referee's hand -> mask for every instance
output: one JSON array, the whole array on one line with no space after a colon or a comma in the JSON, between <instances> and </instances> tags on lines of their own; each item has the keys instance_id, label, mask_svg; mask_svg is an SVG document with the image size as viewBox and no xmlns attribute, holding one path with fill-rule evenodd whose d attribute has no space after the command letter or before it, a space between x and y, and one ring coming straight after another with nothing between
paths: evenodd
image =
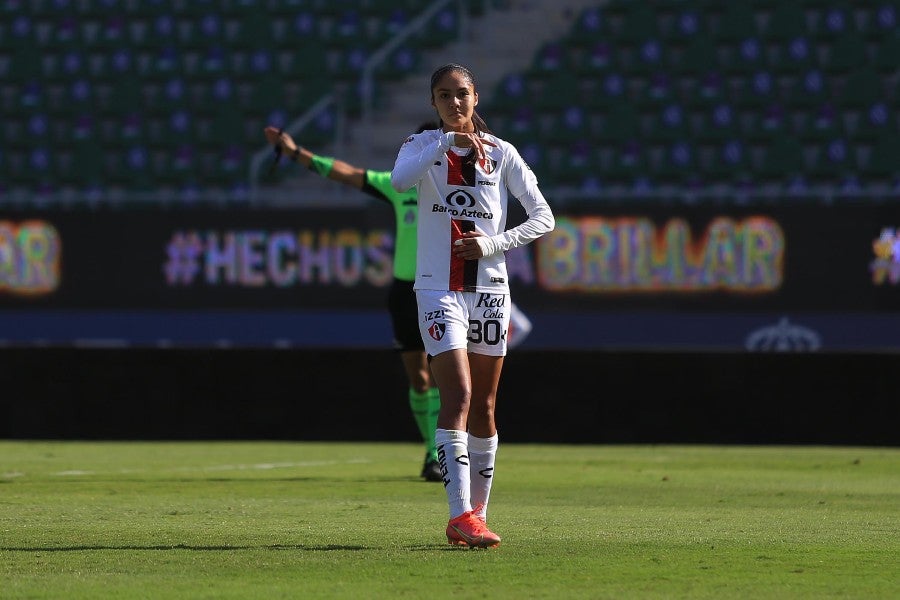
<instances>
[{"instance_id":1,"label":"referee's hand","mask_svg":"<svg viewBox=\"0 0 900 600\"><path fill-rule=\"evenodd\" d=\"M267 126L264 130L267 141L274 146L281 146L289 154L293 152L297 149L297 145L289 134L285 133L282 129L271 126Z\"/></svg>"}]
</instances>

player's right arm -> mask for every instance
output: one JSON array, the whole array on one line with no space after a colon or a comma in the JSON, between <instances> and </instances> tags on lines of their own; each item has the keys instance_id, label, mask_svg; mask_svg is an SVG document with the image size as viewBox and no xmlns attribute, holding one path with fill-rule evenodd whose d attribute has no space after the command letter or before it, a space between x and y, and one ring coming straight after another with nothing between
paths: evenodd
<instances>
[{"instance_id":1,"label":"player's right arm","mask_svg":"<svg viewBox=\"0 0 900 600\"><path fill-rule=\"evenodd\" d=\"M264 132L269 143L275 146L280 144L290 159L303 165L320 176L363 190L366 179L366 170L340 160L315 154L295 142L290 135L277 128L270 126L265 128Z\"/></svg>"}]
</instances>

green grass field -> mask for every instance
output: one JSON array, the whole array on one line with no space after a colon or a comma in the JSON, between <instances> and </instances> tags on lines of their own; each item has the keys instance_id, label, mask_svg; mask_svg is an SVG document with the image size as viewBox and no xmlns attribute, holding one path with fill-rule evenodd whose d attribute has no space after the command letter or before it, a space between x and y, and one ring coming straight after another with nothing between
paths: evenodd
<instances>
[{"instance_id":1,"label":"green grass field","mask_svg":"<svg viewBox=\"0 0 900 600\"><path fill-rule=\"evenodd\" d=\"M497 550L466 550L445 545L447 510L442 486L417 479L421 450L414 444L219 442L156 443L0 442L0 598L712 598L900 598L900 449L789 447L588 446L501 445L489 517L490 526L504 538Z\"/></svg>"}]
</instances>

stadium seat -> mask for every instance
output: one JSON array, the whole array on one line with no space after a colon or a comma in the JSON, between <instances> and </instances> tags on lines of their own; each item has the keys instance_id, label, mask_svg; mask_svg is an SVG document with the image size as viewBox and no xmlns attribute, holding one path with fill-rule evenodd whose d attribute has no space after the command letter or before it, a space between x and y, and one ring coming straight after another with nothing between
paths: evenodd
<instances>
[{"instance_id":1,"label":"stadium seat","mask_svg":"<svg viewBox=\"0 0 900 600\"><path fill-rule=\"evenodd\" d=\"M376 74L383 82L399 80L408 76L416 71L421 66L421 55L419 49L404 45L395 50L389 57L387 62L378 70Z\"/></svg>"},{"instance_id":2,"label":"stadium seat","mask_svg":"<svg viewBox=\"0 0 900 600\"><path fill-rule=\"evenodd\" d=\"M594 46L597 42L602 41L609 36L608 22L604 13L599 6L583 8L579 13L573 25L565 39L567 45L574 48L581 48L586 49Z\"/></svg>"},{"instance_id":3,"label":"stadium seat","mask_svg":"<svg viewBox=\"0 0 900 600\"><path fill-rule=\"evenodd\" d=\"M369 56L369 51L365 46L361 45L354 46L341 49L330 49L329 56L334 56L333 61L330 58L328 71L336 80L348 83L358 81L362 73Z\"/></svg>"},{"instance_id":4,"label":"stadium seat","mask_svg":"<svg viewBox=\"0 0 900 600\"><path fill-rule=\"evenodd\" d=\"M773 103L758 110L749 113L744 121L742 129L744 138L751 141L767 142L772 139L783 135L789 131L789 115L783 105L777 102Z\"/></svg>"},{"instance_id":5,"label":"stadium seat","mask_svg":"<svg viewBox=\"0 0 900 600\"><path fill-rule=\"evenodd\" d=\"M717 40L734 44L746 39L758 36L757 19L750 0L730 0L722 4L724 8L718 22L718 26L714 33Z\"/></svg>"},{"instance_id":6,"label":"stadium seat","mask_svg":"<svg viewBox=\"0 0 900 600\"><path fill-rule=\"evenodd\" d=\"M857 166L853 147L843 138L834 138L817 145L812 158L812 164L808 166L808 171L815 181L833 185L850 175L857 174Z\"/></svg>"},{"instance_id":7,"label":"stadium seat","mask_svg":"<svg viewBox=\"0 0 900 600\"><path fill-rule=\"evenodd\" d=\"M566 48L560 43L555 41L544 44L537 50L525 75L531 80L548 78L553 77L562 72L571 71L571 66L569 56Z\"/></svg>"},{"instance_id":8,"label":"stadium seat","mask_svg":"<svg viewBox=\"0 0 900 600\"><path fill-rule=\"evenodd\" d=\"M768 65L767 55L762 42L759 38L751 36L743 39L728 47L723 64L724 71L731 75L745 75L765 69Z\"/></svg>"},{"instance_id":9,"label":"stadium seat","mask_svg":"<svg viewBox=\"0 0 900 600\"><path fill-rule=\"evenodd\" d=\"M673 12L672 22L667 30L661 32L667 44L673 47L682 47L697 38L710 38L705 16L695 3L678 0L674 0L671 6L662 5L661 9L663 13Z\"/></svg>"},{"instance_id":10,"label":"stadium seat","mask_svg":"<svg viewBox=\"0 0 900 600\"><path fill-rule=\"evenodd\" d=\"M885 0L871 0L872 7L868 5L870 22L867 31L869 37L875 39L880 39L897 35L898 21L898 13L900 13L900 6L898 6L896 0L891 1ZM868 4L871 2L863 2L863 4Z\"/></svg>"},{"instance_id":11,"label":"stadium seat","mask_svg":"<svg viewBox=\"0 0 900 600\"><path fill-rule=\"evenodd\" d=\"M816 19L815 32L817 38L822 41L831 42L837 37L848 31L859 31L856 21L853 5L845 2L831 2L816 11L815 15Z\"/></svg>"},{"instance_id":12,"label":"stadium seat","mask_svg":"<svg viewBox=\"0 0 900 600\"><path fill-rule=\"evenodd\" d=\"M62 174L65 178L64 182L82 185L101 182L105 174L103 159L105 155L103 148L95 141L91 139L86 139L75 143L71 148L73 161L70 172Z\"/></svg>"},{"instance_id":13,"label":"stadium seat","mask_svg":"<svg viewBox=\"0 0 900 600\"><path fill-rule=\"evenodd\" d=\"M900 125L896 111L891 110L885 102L876 102L861 112L853 136L854 141L872 142L885 137L896 136Z\"/></svg>"},{"instance_id":14,"label":"stadium seat","mask_svg":"<svg viewBox=\"0 0 900 600\"><path fill-rule=\"evenodd\" d=\"M802 7L796 2L780 2L773 8L765 34L766 40L784 42L797 37L801 37L808 34L806 22L806 16Z\"/></svg>"},{"instance_id":15,"label":"stadium seat","mask_svg":"<svg viewBox=\"0 0 900 600\"><path fill-rule=\"evenodd\" d=\"M514 72L506 75L498 82L491 96L491 102L492 110L499 111L511 111L517 107L529 103L531 100L528 95L528 91L525 78L521 73Z\"/></svg>"},{"instance_id":16,"label":"stadium seat","mask_svg":"<svg viewBox=\"0 0 900 600\"><path fill-rule=\"evenodd\" d=\"M749 150L742 141L735 139L727 140L713 148L712 161L700 171L705 180L716 183L725 183L732 184L740 180L745 179L752 174L752 166L750 161Z\"/></svg>"},{"instance_id":17,"label":"stadium seat","mask_svg":"<svg viewBox=\"0 0 900 600\"><path fill-rule=\"evenodd\" d=\"M639 116L634 106L626 102L622 102L611 107L609 111L605 112L599 137L602 143L623 143L640 137L640 127Z\"/></svg>"},{"instance_id":18,"label":"stadium seat","mask_svg":"<svg viewBox=\"0 0 900 600\"><path fill-rule=\"evenodd\" d=\"M809 70L818 66L815 46L809 39L803 36L798 36L776 44L776 59L771 64L776 73L783 74L798 74Z\"/></svg>"},{"instance_id":19,"label":"stadium seat","mask_svg":"<svg viewBox=\"0 0 900 600\"><path fill-rule=\"evenodd\" d=\"M631 53L632 58L628 66L630 71L634 74L641 76L645 76L655 72L661 71L666 65L666 56L664 47L662 41L657 38L650 38L638 42Z\"/></svg>"},{"instance_id":20,"label":"stadium seat","mask_svg":"<svg viewBox=\"0 0 900 600\"><path fill-rule=\"evenodd\" d=\"M829 46L826 69L832 73L846 73L861 67L869 62L864 41L861 36L854 31L847 31L842 34Z\"/></svg>"},{"instance_id":21,"label":"stadium seat","mask_svg":"<svg viewBox=\"0 0 900 600\"><path fill-rule=\"evenodd\" d=\"M698 126L694 137L704 142L720 143L735 138L739 135L738 117L734 108L729 103L721 103L701 112L698 121Z\"/></svg>"},{"instance_id":22,"label":"stadium seat","mask_svg":"<svg viewBox=\"0 0 900 600\"><path fill-rule=\"evenodd\" d=\"M605 176L608 181L615 184L632 186L637 179L648 176L649 171L649 163L643 147L637 140L630 140L612 148L611 160L606 170Z\"/></svg>"},{"instance_id":23,"label":"stadium seat","mask_svg":"<svg viewBox=\"0 0 900 600\"><path fill-rule=\"evenodd\" d=\"M611 72L603 77L599 83L599 87L587 95L585 99L587 106L594 111L603 111L609 108L620 104L628 99L627 81L621 72Z\"/></svg>"},{"instance_id":24,"label":"stadium seat","mask_svg":"<svg viewBox=\"0 0 900 600\"><path fill-rule=\"evenodd\" d=\"M725 79L717 72L710 72L697 79L689 88L685 96L686 103L692 111L704 111L709 108L720 104L726 101L728 97Z\"/></svg>"},{"instance_id":25,"label":"stadium seat","mask_svg":"<svg viewBox=\"0 0 900 600\"><path fill-rule=\"evenodd\" d=\"M900 31L894 35L886 37L879 43L876 52L876 65L880 73L886 76L896 75L900 69Z\"/></svg>"},{"instance_id":26,"label":"stadium seat","mask_svg":"<svg viewBox=\"0 0 900 600\"><path fill-rule=\"evenodd\" d=\"M613 37L619 42L635 45L650 39L658 39L660 35L656 13L649 6L642 2L629 2L624 9L621 26L618 31L613 32Z\"/></svg>"},{"instance_id":27,"label":"stadium seat","mask_svg":"<svg viewBox=\"0 0 900 600\"><path fill-rule=\"evenodd\" d=\"M583 107L578 104L571 104L571 98L569 105L552 113L545 119L547 123L547 130L542 132L542 139L546 139L550 144L571 145L573 142L587 137L589 128L588 117Z\"/></svg>"},{"instance_id":28,"label":"stadium seat","mask_svg":"<svg viewBox=\"0 0 900 600\"><path fill-rule=\"evenodd\" d=\"M321 77L323 69L327 69L328 56L324 46L313 41L305 43L301 42L296 44L287 51L293 52L293 58L290 62L290 69L285 71L289 76L296 77L305 84L313 85L321 83Z\"/></svg>"},{"instance_id":29,"label":"stadium seat","mask_svg":"<svg viewBox=\"0 0 900 600\"><path fill-rule=\"evenodd\" d=\"M561 185L580 187L587 178L598 173L599 169L592 144L585 140L576 142L564 147L560 155L560 160L553 170L553 179Z\"/></svg>"},{"instance_id":30,"label":"stadium seat","mask_svg":"<svg viewBox=\"0 0 900 600\"><path fill-rule=\"evenodd\" d=\"M900 163L897 159L900 154L900 138L896 135L888 135L882 137L872 145L869 160L861 170L862 175L878 180L896 182L900 175Z\"/></svg>"},{"instance_id":31,"label":"stadium seat","mask_svg":"<svg viewBox=\"0 0 900 600\"><path fill-rule=\"evenodd\" d=\"M541 143L532 140L530 141L525 141L518 146L522 157L535 173L541 183L549 183L552 179L552 175L545 161L546 149Z\"/></svg>"},{"instance_id":32,"label":"stadium seat","mask_svg":"<svg viewBox=\"0 0 900 600\"><path fill-rule=\"evenodd\" d=\"M840 114L831 102L825 102L814 111L808 114L802 119L799 133L803 140L820 143L826 140L834 139L843 135L843 125Z\"/></svg>"},{"instance_id":33,"label":"stadium seat","mask_svg":"<svg viewBox=\"0 0 900 600\"><path fill-rule=\"evenodd\" d=\"M718 70L719 66L718 57L719 52L712 40L705 36L694 36L688 41L681 55L674 53L670 54L669 65L674 72L688 76L699 76Z\"/></svg>"},{"instance_id":34,"label":"stadium seat","mask_svg":"<svg viewBox=\"0 0 900 600\"><path fill-rule=\"evenodd\" d=\"M361 46L367 47L369 43L365 25L363 19L357 10L338 10L331 21L330 26L326 31L326 35L322 41L331 48L344 49Z\"/></svg>"},{"instance_id":35,"label":"stadium seat","mask_svg":"<svg viewBox=\"0 0 900 600\"><path fill-rule=\"evenodd\" d=\"M690 132L688 118L683 107L675 102L658 108L656 113L654 113L651 119L650 131L652 132L652 139L669 143L690 138Z\"/></svg>"},{"instance_id":36,"label":"stadium seat","mask_svg":"<svg viewBox=\"0 0 900 600\"><path fill-rule=\"evenodd\" d=\"M427 48L436 48L444 44L448 40L458 39L459 33L459 18L457 9L451 6L440 10L429 23L426 32L426 38L421 40L422 47Z\"/></svg>"},{"instance_id":37,"label":"stadium seat","mask_svg":"<svg viewBox=\"0 0 900 600\"><path fill-rule=\"evenodd\" d=\"M789 135L779 135L765 146L763 161L757 171L761 180L765 182L775 182L784 184L788 181L804 174L804 166L803 157L804 149L802 144L796 137Z\"/></svg>"},{"instance_id":38,"label":"stadium seat","mask_svg":"<svg viewBox=\"0 0 900 600\"><path fill-rule=\"evenodd\" d=\"M635 99L637 106L643 111L655 110L660 107L664 106L676 101L678 95L673 78L664 72L656 72L647 80L642 82L638 93Z\"/></svg>"},{"instance_id":39,"label":"stadium seat","mask_svg":"<svg viewBox=\"0 0 900 600\"><path fill-rule=\"evenodd\" d=\"M665 146L658 165L651 171L656 181L661 184L675 184L680 185L686 183L697 170L698 161L697 150L691 142L685 139L681 139Z\"/></svg>"},{"instance_id":40,"label":"stadium seat","mask_svg":"<svg viewBox=\"0 0 900 600\"><path fill-rule=\"evenodd\" d=\"M848 75L844 81L843 87L840 93L840 106L845 109L861 109L871 105L876 102L883 99L882 90L883 81L873 66L866 66Z\"/></svg>"},{"instance_id":41,"label":"stadium seat","mask_svg":"<svg viewBox=\"0 0 900 600\"><path fill-rule=\"evenodd\" d=\"M408 11L401 8L393 7L389 9L381 9L379 13L380 17L378 24L379 29L378 36L382 39L388 39L397 34L409 24L412 14Z\"/></svg>"},{"instance_id":42,"label":"stadium seat","mask_svg":"<svg viewBox=\"0 0 900 600\"><path fill-rule=\"evenodd\" d=\"M606 73L619 70L621 66L618 53L618 49L607 41L603 40L599 40L585 46L578 59L572 67L580 77L599 77Z\"/></svg>"},{"instance_id":43,"label":"stadium seat","mask_svg":"<svg viewBox=\"0 0 900 600\"><path fill-rule=\"evenodd\" d=\"M501 133L502 138L504 135L509 136L510 140L526 141L533 130L536 117L533 109L529 106L525 105L521 105L516 108L507 119L505 126L495 130Z\"/></svg>"},{"instance_id":44,"label":"stadium seat","mask_svg":"<svg viewBox=\"0 0 900 600\"><path fill-rule=\"evenodd\" d=\"M813 69L802 74L794 81L788 91L788 98L790 107L798 109L807 109L820 105L828 99L831 95L831 91L828 86L830 81L820 69Z\"/></svg>"},{"instance_id":45,"label":"stadium seat","mask_svg":"<svg viewBox=\"0 0 900 600\"><path fill-rule=\"evenodd\" d=\"M778 97L777 81L773 74L767 71L759 71L741 82L741 87L736 92L735 102L742 109L759 109L768 105L776 101Z\"/></svg>"}]
</instances>

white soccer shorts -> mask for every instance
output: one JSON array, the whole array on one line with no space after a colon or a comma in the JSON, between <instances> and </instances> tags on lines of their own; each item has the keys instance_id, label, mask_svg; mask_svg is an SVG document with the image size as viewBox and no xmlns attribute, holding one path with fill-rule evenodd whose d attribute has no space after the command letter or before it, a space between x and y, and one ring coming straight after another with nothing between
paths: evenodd
<instances>
[{"instance_id":1,"label":"white soccer shorts","mask_svg":"<svg viewBox=\"0 0 900 600\"><path fill-rule=\"evenodd\" d=\"M509 328L511 303L509 294L501 294L477 292L463 292L432 290L416 290L419 316L419 326L426 352L432 356L454 349L465 349L469 352L493 356L505 356L507 349L507 333Z\"/></svg>"}]
</instances>

